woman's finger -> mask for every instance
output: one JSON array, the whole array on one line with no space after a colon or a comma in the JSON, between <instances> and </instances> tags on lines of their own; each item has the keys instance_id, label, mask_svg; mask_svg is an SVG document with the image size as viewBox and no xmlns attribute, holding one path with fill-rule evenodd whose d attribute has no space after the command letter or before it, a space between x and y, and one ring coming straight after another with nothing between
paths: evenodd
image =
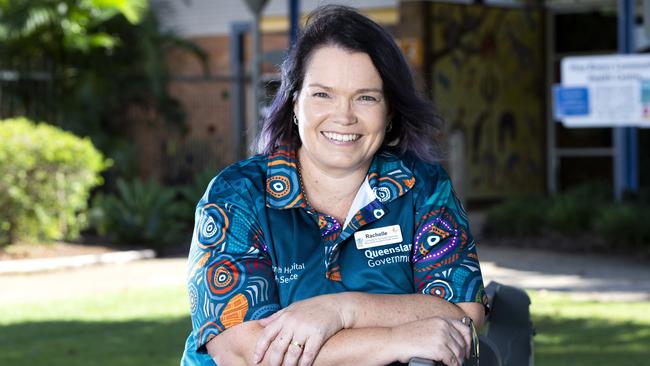
<instances>
[{"instance_id":1,"label":"woman's finger","mask_svg":"<svg viewBox=\"0 0 650 366\"><path fill-rule=\"evenodd\" d=\"M315 359L322 346L323 342L322 338L316 337L311 338L307 339L304 345L302 354L299 362L299 366L311 366Z\"/></svg>"},{"instance_id":2,"label":"woman's finger","mask_svg":"<svg viewBox=\"0 0 650 366\"><path fill-rule=\"evenodd\" d=\"M469 349L467 341L469 340L463 333L466 329L461 328L463 327L467 328L468 327L459 322L454 321L450 321L450 325L449 334L454 338L455 342L459 345L460 355L461 358L467 358ZM460 325L461 327L457 326Z\"/></svg>"},{"instance_id":3,"label":"woman's finger","mask_svg":"<svg viewBox=\"0 0 650 366\"><path fill-rule=\"evenodd\" d=\"M450 338L446 345L451 352L453 356L456 360L458 365L461 366L464 358L465 351L463 343L462 336L453 326L449 326L449 332Z\"/></svg>"},{"instance_id":4,"label":"woman's finger","mask_svg":"<svg viewBox=\"0 0 650 366\"><path fill-rule=\"evenodd\" d=\"M285 354L282 366L296 366L300 357L302 354L305 341L297 341L295 337L289 344Z\"/></svg>"},{"instance_id":5,"label":"woman's finger","mask_svg":"<svg viewBox=\"0 0 650 366\"><path fill-rule=\"evenodd\" d=\"M471 344L472 340L471 329L469 326L458 321L452 321L452 323L457 330L459 331L462 336L464 340L465 345L464 349L465 349L464 355L465 353L465 358L469 358L471 349Z\"/></svg>"},{"instance_id":6,"label":"woman's finger","mask_svg":"<svg viewBox=\"0 0 650 366\"><path fill-rule=\"evenodd\" d=\"M253 363L259 363L263 359L271 343L277 338L278 334L282 328L279 323L274 323L270 325L265 327L256 344L256 345L253 357Z\"/></svg>"},{"instance_id":7,"label":"woman's finger","mask_svg":"<svg viewBox=\"0 0 650 366\"><path fill-rule=\"evenodd\" d=\"M269 357L269 361L271 366L281 366L290 343L293 337L292 333L281 332L273 341L270 346L268 350L270 352Z\"/></svg>"},{"instance_id":8,"label":"woman's finger","mask_svg":"<svg viewBox=\"0 0 650 366\"><path fill-rule=\"evenodd\" d=\"M459 351L460 349L457 343L453 342L452 344L446 344L446 353L443 358L443 362L448 366L462 366L462 357L459 356Z\"/></svg>"}]
</instances>

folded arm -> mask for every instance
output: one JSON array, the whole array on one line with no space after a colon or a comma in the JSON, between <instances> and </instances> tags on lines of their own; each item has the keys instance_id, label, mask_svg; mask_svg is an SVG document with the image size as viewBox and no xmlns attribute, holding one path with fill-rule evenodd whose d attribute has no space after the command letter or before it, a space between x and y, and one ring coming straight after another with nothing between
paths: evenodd
<instances>
[{"instance_id":1,"label":"folded arm","mask_svg":"<svg viewBox=\"0 0 650 366\"><path fill-rule=\"evenodd\" d=\"M268 352L258 364L264 365L297 364L302 365L309 364L305 357L313 357L313 365L385 365L396 361L407 362L412 357L420 357L439 360L450 366L460 365L466 354L465 333L467 327L459 322L437 317L433 317L392 327L371 327L341 330L327 340L319 350L310 355L292 344L279 358ZM259 321L250 321L233 326L206 343L208 352L219 365L255 365L254 354L255 341L259 338L264 330Z\"/></svg>"},{"instance_id":2,"label":"folded arm","mask_svg":"<svg viewBox=\"0 0 650 366\"><path fill-rule=\"evenodd\" d=\"M292 348L289 342L294 341L305 345L304 354L300 359L308 366L325 342L342 329L391 328L436 317L458 322L463 316L470 316L477 324L481 324L483 320L482 304L462 303L457 305L433 296L420 294L406 294L396 295L347 292L335 294L323 295L297 302L258 322L264 329L257 340L254 360L261 360L265 354L273 361L280 360ZM462 344L466 347L470 342L469 333L462 328ZM288 365L298 364L289 359Z\"/></svg>"}]
</instances>

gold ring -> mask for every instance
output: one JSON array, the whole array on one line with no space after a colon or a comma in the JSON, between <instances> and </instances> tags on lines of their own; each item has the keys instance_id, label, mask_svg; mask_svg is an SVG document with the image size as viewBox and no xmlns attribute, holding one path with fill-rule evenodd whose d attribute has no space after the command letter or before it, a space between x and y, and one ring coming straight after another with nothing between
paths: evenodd
<instances>
[{"instance_id":1,"label":"gold ring","mask_svg":"<svg viewBox=\"0 0 650 366\"><path fill-rule=\"evenodd\" d=\"M463 316L462 320L461 318L461 323L468 326L471 326L472 322L472 319L468 316Z\"/></svg>"},{"instance_id":2,"label":"gold ring","mask_svg":"<svg viewBox=\"0 0 650 366\"><path fill-rule=\"evenodd\" d=\"M303 345L300 343L296 341L292 341L290 344L297 347L301 349L303 348Z\"/></svg>"}]
</instances>

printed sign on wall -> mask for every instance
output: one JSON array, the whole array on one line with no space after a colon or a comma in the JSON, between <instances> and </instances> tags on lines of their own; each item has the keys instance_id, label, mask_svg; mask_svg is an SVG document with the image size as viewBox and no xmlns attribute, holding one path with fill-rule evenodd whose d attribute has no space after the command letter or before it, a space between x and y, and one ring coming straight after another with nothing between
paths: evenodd
<instances>
[{"instance_id":1,"label":"printed sign on wall","mask_svg":"<svg viewBox=\"0 0 650 366\"><path fill-rule=\"evenodd\" d=\"M567 57L562 60L561 71L562 85L554 87L554 104L556 118L562 121L565 126L573 128L580 127L621 127L625 126L650 127L650 55L610 55L608 56L593 56Z\"/></svg>"}]
</instances>

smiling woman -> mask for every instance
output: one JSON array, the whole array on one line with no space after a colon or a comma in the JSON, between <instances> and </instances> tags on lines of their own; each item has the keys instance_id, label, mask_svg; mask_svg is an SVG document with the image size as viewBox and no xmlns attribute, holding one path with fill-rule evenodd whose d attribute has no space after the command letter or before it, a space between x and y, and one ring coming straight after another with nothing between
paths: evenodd
<instances>
[{"instance_id":1,"label":"smiling woman","mask_svg":"<svg viewBox=\"0 0 650 366\"><path fill-rule=\"evenodd\" d=\"M386 365L416 357L442 361L447 365L461 365L469 353L470 337L469 316L478 326L483 322L485 295L475 246L464 211L454 193L448 176L439 163L439 119L431 103L417 94L406 60L388 33L377 24L348 7L328 6L315 11L282 67L282 82L258 140L259 155L225 169L211 183L196 209L196 225L189 258L188 288L191 298L193 331L187 339L182 365L233 365Z\"/></svg>"}]
</instances>

